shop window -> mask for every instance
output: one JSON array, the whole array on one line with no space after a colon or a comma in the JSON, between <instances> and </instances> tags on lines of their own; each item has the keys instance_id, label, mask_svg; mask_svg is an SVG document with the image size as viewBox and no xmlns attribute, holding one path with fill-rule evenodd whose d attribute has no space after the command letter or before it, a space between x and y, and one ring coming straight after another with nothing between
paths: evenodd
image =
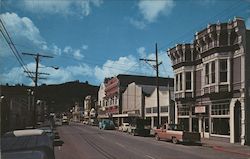
<instances>
[{"instance_id":1,"label":"shop window","mask_svg":"<svg viewBox=\"0 0 250 159\"><path fill-rule=\"evenodd\" d=\"M157 117L154 117L154 126L155 128L158 124L157 121Z\"/></svg>"},{"instance_id":2,"label":"shop window","mask_svg":"<svg viewBox=\"0 0 250 159\"><path fill-rule=\"evenodd\" d=\"M220 61L220 82L227 82L227 59L223 59L221 60Z\"/></svg>"},{"instance_id":3,"label":"shop window","mask_svg":"<svg viewBox=\"0 0 250 159\"><path fill-rule=\"evenodd\" d=\"M161 123L162 125L166 123L168 123L168 117L161 117Z\"/></svg>"},{"instance_id":4,"label":"shop window","mask_svg":"<svg viewBox=\"0 0 250 159\"><path fill-rule=\"evenodd\" d=\"M187 72L185 73L186 79L186 90L191 90L191 72Z\"/></svg>"},{"instance_id":5,"label":"shop window","mask_svg":"<svg viewBox=\"0 0 250 159\"><path fill-rule=\"evenodd\" d=\"M178 115L181 116L188 116L189 114L189 107L178 107Z\"/></svg>"},{"instance_id":6,"label":"shop window","mask_svg":"<svg viewBox=\"0 0 250 159\"><path fill-rule=\"evenodd\" d=\"M178 120L180 125L182 126L184 131L189 131L189 118L179 118L179 120Z\"/></svg>"},{"instance_id":7,"label":"shop window","mask_svg":"<svg viewBox=\"0 0 250 159\"><path fill-rule=\"evenodd\" d=\"M195 132L199 132L198 119L199 118L192 118L192 131Z\"/></svg>"},{"instance_id":8,"label":"shop window","mask_svg":"<svg viewBox=\"0 0 250 159\"><path fill-rule=\"evenodd\" d=\"M212 105L212 113L211 111L212 115L229 115L229 104L219 104L215 105Z\"/></svg>"},{"instance_id":9,"label":"shop window","mask_svg":"<svg viewBox=\"0 0 250 159\"><path fill-rule=\"evenodd\" d=\"M212 134L225 135L230 135L229 119L230 118L212 118Z\"/></svg>"}]
</instances>

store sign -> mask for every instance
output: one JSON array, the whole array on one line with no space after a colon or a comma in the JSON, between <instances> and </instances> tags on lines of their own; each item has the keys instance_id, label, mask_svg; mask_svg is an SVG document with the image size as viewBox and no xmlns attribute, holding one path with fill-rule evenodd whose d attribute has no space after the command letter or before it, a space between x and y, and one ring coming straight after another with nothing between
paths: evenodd
<instances>
[{"instance_id":1,"label":"store sign","mask_svg":"<svg viewBox=\"0 0 250 159\"><path fill-rule=\"evenodd\" d=\"M206 107L204 106L196 106L195 109L195 113L206 113Z\"/></svg>"}]
</instances>

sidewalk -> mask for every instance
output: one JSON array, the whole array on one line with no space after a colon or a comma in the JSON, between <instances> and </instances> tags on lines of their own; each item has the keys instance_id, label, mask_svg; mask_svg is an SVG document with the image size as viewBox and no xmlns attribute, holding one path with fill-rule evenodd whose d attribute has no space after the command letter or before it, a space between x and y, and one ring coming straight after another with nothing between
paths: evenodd
<instances>
[{"instance_id":1,"label":"sidewalk","mask_svg":"<svg viewBox=\"0 0 250 159\"><path fill-rule=\"evenodd\" d=\"M204 146L212 148L215 150L229 153L238 154L244 156L250 157L250 146L243 145L237 144L239 143L234 144L222 141L220 141L209 139L201 139L201 141L203 145Z\"/></svg>"}]
</instances>

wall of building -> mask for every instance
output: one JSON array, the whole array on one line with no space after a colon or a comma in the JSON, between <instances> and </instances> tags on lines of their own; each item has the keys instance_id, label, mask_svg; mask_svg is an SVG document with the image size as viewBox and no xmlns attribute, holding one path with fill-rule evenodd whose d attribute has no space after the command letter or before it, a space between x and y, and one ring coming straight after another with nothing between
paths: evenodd
<instances>
[{"instance_id":1,"label":"wall of building","mask_svg":"<svg viewBox=\"0 0 250 159\"><path fill-rule=\"evenodd\" d=\"M139 114L137 115L142 116L141 107L142 109L142 99L143 97L142 92L142 88L134 83L130 83L127 88L123 94L122 95L122 112L123 114L126 113Z\"/></svg>"},{"instance_id":2,"label":"wall of building","mask_svg":"<svg viewBox=\"0 0 250 159\"><path fill-rule=\"evenodd\" d=\"M170 110L170 106L171 100L170 102L168 87L160 87L159 94L160 116L160 123L162 123L169 122L170 120L169 114ZM147 118L151 118L151 126L152 128L157 126L157 89L155 88L151 95L145 97L145 117Z\"/></svg>"}]
</instances>

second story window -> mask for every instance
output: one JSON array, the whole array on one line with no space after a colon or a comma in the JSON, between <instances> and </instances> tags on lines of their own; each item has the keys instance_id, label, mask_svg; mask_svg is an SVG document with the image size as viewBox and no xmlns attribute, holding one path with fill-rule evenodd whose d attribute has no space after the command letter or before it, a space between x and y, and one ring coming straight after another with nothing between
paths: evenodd
<instances>
[{"instance_id":1,"label":"second story window","mask_svg":"<svg viewBox=\"0 0 250 159\"><path fill-rule=\"evenodd\" d=\"M191 90L191 72L187 72L185 73L186 79L186 90Z\"/></svg>"},{"instance_id":2,"label":"second story window","mask_svg":"<svg viewBox=\"0 0 250 159\"><path fill-rule=\"evenodd\" d=\"M227 67L228 69L227 63L227 59L221 59L223 60L219 60L220 67L219 71L220 69L220 82L227 82L227 70L228 72Z\"/></svg>"},{"instance_id":3,"label":"second story window","mask_svg":"<svg viewBox=\"0 0 250 159\"><path fill-rule=\"evenodd\" d=\"M182 89L182 73L179 74L180 78L180 92Z\"/></svg>"},{"instance_id":4,"label":"second story window","mask_svg":"<svg viewBox=\"0 0 250 159\"><path fill-rule=\"evenodd\" d=\"M176 74L176 91L178 91L178 74Z\"/></svg>"},{"instance_id":5,"label":"second story window","mask_svg":"<svg viewBox=\"0 0 250 159\"><path fill-rule=\"evenodd\" d=\"M209 84L209 64L208 62L205 66L205 84Z\"/></svg>"},{"instance_id":6,"label":"second story window","mask_svg":"<svg viewBox=\"0 0 250 159\"><path fill-rule=\"evenodd\" d=\"M211 83L215 83L215 62L214 60L211 64Z\"/></svg>"}]
</instances>

